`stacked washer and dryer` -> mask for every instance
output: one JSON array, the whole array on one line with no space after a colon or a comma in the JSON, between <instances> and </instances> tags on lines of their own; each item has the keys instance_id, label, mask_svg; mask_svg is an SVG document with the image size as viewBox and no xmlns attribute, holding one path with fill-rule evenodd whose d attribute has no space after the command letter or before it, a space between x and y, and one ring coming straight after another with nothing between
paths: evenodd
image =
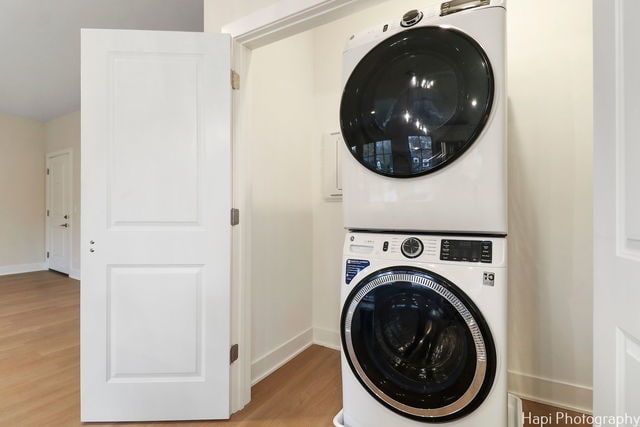
<instances>
[{"instance_id":1,"label":"stacked washer and dryer","mask_svg":"<svg viewBox=\"0 0 640 427\"><path fill-rule=\"evenodd\" d=\"M343 422L346 427L414 427L435 422L462 427L507 427L506 341L507 337L506 181L505 0L455 0L414 11L351 37L344 53L344 87L340 110L341 129L345 142L343 162L344 217L347 234L344 248L341 322L343 398Z\"/></svg>"}]
</instances>

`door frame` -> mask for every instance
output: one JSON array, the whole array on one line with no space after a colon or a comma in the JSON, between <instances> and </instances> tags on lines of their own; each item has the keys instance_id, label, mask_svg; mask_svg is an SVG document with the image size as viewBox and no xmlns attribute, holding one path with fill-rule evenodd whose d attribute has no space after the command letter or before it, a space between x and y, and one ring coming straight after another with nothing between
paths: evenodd
<instances>
[{"instance_id":1,"label":"door frame","mask_svg":"<svg viewBox=\"0 0 640 427\"><path fill-rule=\"evenodd\" d=\"M73 254L73 241L75 226L75 219L73 213L74 194L73 193L73 148L66 148L64 149L45 153L45 254L46 266L49 269L49 259L46 255L47 252L50 252L50 222L47 213L50 207L50 176L47 172L50 167L50 162L52 158L62 155L68 155L69 169L69 178L67 183L69 198L69 213L68 224L69 238L67 243L69 258L69 269L68 274L70 278L73 270L72 266Z\"/></svg>"},{"instance_id":2,"label":"door frame","mask_svg":"<svg viewBox=\"0 0 640 427\"><path fill-rule=\"evenodd\" d=\"M381 3L386 0L281 0L275 4L255 11L235 21L223 25L221 32L230 34L232 38L232 65L241 78L241 90L233 93L232 142L232 206L241 211L240 224L232 228L231 303L231 334L232 344L239 344L240 351L238 361L231 365L230 392L231 414L239 411L251 401L251 344L252 340L251 317L251 275L250 240L252 219L251 214L251 168L247 161L250 148L250 141L245 130L250 124L249 108L250 90L242 90L247 87L242 82L246 77L251 63L251 50L317 27Z\"/></svg>"}]
</instances>

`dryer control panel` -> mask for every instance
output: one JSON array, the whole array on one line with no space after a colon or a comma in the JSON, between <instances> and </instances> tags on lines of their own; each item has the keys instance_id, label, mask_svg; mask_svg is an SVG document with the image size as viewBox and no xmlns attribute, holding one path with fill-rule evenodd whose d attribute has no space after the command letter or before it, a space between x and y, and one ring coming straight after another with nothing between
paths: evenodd
<instances>
[{"instance_id":1,"label":"dryer control panel","mask_svg":"<svg viewBox=\"0 0 640 427\"><path fill-rule=\"evenodd\" d=\"M441 242L440 259L448 261L476 262L491 263L492 261L492 241L474 240L464 240L442 239Z\"/></svg>"}]
</instances>

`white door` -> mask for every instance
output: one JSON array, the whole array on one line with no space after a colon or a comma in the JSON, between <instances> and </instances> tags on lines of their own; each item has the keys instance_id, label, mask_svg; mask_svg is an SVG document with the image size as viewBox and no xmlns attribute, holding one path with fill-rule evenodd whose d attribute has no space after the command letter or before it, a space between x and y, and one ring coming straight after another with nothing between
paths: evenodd
<instances>
[{"instance_id":1,"label":"white door","mask_svg":"<svg viewBox=\"0 0 640 427\"><path fill-rule=\"evenodd\" d=\"M72 188L71 173L71 153L66 151L48 154L46 160L46 184L46 223L47 259L49 268L69 275L71 255L71 194Z\"/></svg>"},{"instance_id":2,"label":"white door","mask_svg":"<svg viewBox=\"0 0 640 427\"><path fill-rule=\"evenodd\" d=\"M595 0L593 13L594 29L594 195L594 414L601 416L636 416L636 420L626 419L619 426L639 426L640 414L640 106L640 50L637 45L640 38L640 3L636 0Z\"/></svg>"},{"instance_id":3,"label":"white door","mask_svg":"<svg viewBox=\"0 0 640 427\"><path fill-rule=\"evenodd\" d=\"M82 30L82 170L81 417L83 421L216 419L229 417L230 254L231 150L230 37L218 34L105 30Z\"/></svg>"}]
</instances>

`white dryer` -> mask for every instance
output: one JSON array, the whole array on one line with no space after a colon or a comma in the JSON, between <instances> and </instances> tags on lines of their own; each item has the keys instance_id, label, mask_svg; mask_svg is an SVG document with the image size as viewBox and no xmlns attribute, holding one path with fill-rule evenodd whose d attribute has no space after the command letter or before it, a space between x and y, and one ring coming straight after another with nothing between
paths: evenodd
<instances>
[{"instance_id":1,"label":"white dryer","mask_svg":"<svg viewBox=\"0 0 640 427\"><path fill-rule=\"evenodd\" d=\"M341 293L342 310L341 321L343 400L344 425L348 427L415 427L436 423L458 427L507 427L506 323L507 300L506 239L452 236L387 234L381 233L348 233L345 240L343 277Z\"/></svg>"},{"instance_id":2,"label":"white dryer","mask_svg":"<svg viewBox=\"0 0 640 427\"><path fill-rule=\"evenodd\" d=\"M343 55L344 86L340 109L341 130L345 141L343 169L344 215L346 228L358 230L461 232L503 235L507 234L505 114L506 98L505 75L505 0L453 0L409 12L403 17L393 17L387 22L352 36Z\"/></svg>"}]
</instances>

